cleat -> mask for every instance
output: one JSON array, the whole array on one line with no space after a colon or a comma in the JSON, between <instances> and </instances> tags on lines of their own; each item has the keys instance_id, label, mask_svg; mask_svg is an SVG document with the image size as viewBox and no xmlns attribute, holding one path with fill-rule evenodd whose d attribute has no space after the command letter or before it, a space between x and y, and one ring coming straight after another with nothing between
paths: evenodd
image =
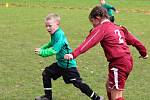
<instances>
[{"instance_id":1,"label":"cleat","mask_svg":"<svg viewBox=\"0 0 150 100\"><path fill-rule=\"evenodd\" d=\"M44 95L45 96L39 96L34 99L36 100L52 100L50 99Z\"/></svg>"},{"instance_id":2,"label":"cleat","mask_svg":"<svg viewBox=\"0 0 150 100\"><path fill-rule=\"evenodd\" d=\"M104 97L102 96L98 96L101 98L98 100L104 100Z\"/></svg>"},{"instance_id":3,"label":"cleat","mask_svg":"<svg viewBox=\"0 0 150 100\"><path fill-rule=\"evenodd\" d=\"M98 97L94 100L104 100L104 97L102 96L96 96Z\"/></svg>"}]
</instances>

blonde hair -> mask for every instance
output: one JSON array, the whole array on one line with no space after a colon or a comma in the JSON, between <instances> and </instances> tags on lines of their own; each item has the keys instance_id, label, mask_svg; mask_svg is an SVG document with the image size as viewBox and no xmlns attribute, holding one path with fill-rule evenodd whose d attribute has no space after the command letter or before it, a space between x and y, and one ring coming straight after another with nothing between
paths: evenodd
<instances>
[{"instance_id":1,"label":"blonde hair","mask_svg":"<svg viewBox=\"0 0 150 100\"><path fill-rule=\"evenodd\" d=\"M56 20L59 24L60 23L60 19L61 19L59 15L54 13L51 13L47 15L45 19L45 21L49 20L53 20L55 22Z\"/></svg>"}]
</instances>

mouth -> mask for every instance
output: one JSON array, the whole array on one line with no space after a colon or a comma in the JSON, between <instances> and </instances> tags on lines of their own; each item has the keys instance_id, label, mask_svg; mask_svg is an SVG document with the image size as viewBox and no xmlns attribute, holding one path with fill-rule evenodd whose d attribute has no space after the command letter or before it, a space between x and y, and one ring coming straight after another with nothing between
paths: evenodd
<instances>
[{"instance_id":1,"label":"mouth","mask_svg":"<svg viewBox=\"0 0 150 100\"><path fill-rule=\"evenodd\" d=\"M49 33L52 33L50 32L52 31L48 30Z\"/></svg>"}]
</instances>

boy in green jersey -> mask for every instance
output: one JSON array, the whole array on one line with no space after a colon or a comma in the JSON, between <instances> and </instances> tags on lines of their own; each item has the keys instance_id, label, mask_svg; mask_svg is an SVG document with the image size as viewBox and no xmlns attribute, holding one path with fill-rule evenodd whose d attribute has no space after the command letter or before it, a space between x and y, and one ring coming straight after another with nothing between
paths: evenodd
<instances>
[{"instance_id":1,"label":"boy in green jersey","mask_svg":"<svg viewBox=\"0 0 150 100\"><path fill-rule=\"evenodd\" d=\"M100 6L101 6L106 9L109 16L110 21L113 22L115 21L114 15L113 12L119 13L118 12L115 8L116 7L111 6L113 5L107 4L105 0L100 0Z\"/></svg>"},{"instance_id":2,"label":"boy in green jersey","mask_svg":"<svg viewBox=\"0 0 150 100\"><path fill-rule=\"evenodd\" d=\"M51 13L46 17L45 22L46 28L51 37L51 39L48 43L44 45L39 48L35 48L35 54L40 55L38 56L46 57L54 55L56 55L56 62L45 68L45 69L42 74L43 78L43 84L45 95L41 96L35 98L35 100L52 100L52 85L51 81L52 79L55 80L60 77L62 76L65 83L67 84L72 83L75 87L80 89L82 93L86 94L89 97L93 100L103 100L103 98L102 96L98 96L88 85L83 82L82 81L82 80L76 66L76 62L73 58L73 60L68 60L64 59L64 55L67 54L71 53L72 51L68 44L67 39L63 31L59 26L60 22L60 16L56 14L52 13Z\"/></svg>"}]
</instances>

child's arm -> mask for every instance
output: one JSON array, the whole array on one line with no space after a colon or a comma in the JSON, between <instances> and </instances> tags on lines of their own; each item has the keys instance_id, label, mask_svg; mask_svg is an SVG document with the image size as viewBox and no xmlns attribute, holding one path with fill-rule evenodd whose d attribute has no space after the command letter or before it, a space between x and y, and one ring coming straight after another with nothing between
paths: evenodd
<instances>
[{"instance_id":1,"label":"child's arm","mask_svg":"<svg viewBox=\"0 0 150 100\"><path fill-rule=\"evenodd\" d=\"M56 54L57 53L51 46L50 48L42 49L40 47L39 54L40 56L45 57L51 56Z\"/></svg>"},{"instance_id":2,"label":"child's arm","mask_svg":"<svg viewBox=\"0 0 150 100\"><path fill-rule=\"evenodd\" d=\"M46 57L56 54L55 49L54 51L51 47L51 41L47 42L49 43L43 45L39 48L35 48L35 54L37 54L43 57Z\"/></svg>"},{"instance_id":3,"label":"child's arm","mask_svg":"<svg viewBox=\"0 0 150 100\"><path fill-rule=\"evenodd\" d=\"M57 53L56 52L52 47L50 48L43 49L41 48L35 48L35 54L38 54L39 56L46 57L51 56Z\"/></svg>"},{"instance_id":4,"label":"child's arm","mask_svg":"<svg viewBox=\"0 0 150 100\"><path fill-rule=\"evenodd\" d=\"M45 44L40 47L41 49L45 49L51 47L51 41L49 41L49 42Z\"/></svg>"},{"instance_id":5,"label":"child's arm","mask_svg":"<svg viewBox=\"0 0 150 100\"><path fill-rule=\"evenodd\" d=\"M56 54L60 51L63 46L63 38L62 34L61 34L57 33L59 34L55 37L55 41L54 45L50 46L50 42L49 45L47 45L43 46L39 49L38 54L39 55L43 57L46 57L51 56Z\"/></svg>"},{"instance_id":6,"label":"child's arm","mask_svg":"<svg viewBox=\"0 0 150 100\"><path fill-rule=\"evenodd\" d=\"M125 38L126 41L128 45L131 45L135 47L139 52L141 56L141 58L147 58L148 56L147 51L144 45L134 36L129 32L128 31L125 27L121 26L121 30L124 32Z\"/></svg>"},{"instance_id":7,"label":"child's arm","mask_svg":"<svg viewBox=\"0 0 150 100\"><path fill-rule=\"evenodd\" d=\"M91 48L97 44L102 40L104 36L104 31L100 28L103 26L99 26L101 27L94 28L91 32L81 44L71 53L73 58L75 58L81 54L82 54L87 51Z\"/></svg>"}]
</instances>

